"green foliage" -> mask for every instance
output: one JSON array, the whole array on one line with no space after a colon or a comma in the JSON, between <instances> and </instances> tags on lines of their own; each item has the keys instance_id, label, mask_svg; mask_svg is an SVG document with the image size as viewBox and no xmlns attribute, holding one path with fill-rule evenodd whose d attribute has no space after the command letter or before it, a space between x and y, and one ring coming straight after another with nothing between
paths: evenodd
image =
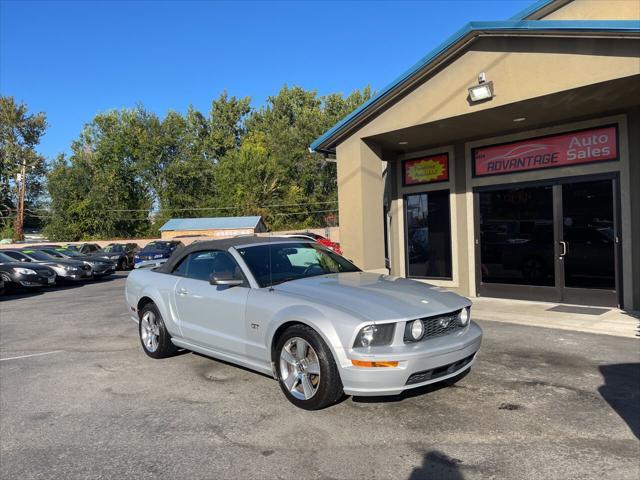
<instances>
[{"instance_id":1,"label":"green foliage","mask_svg":"<svg viewBox=\"0 0 640 480\"><path fill-rule=\"evenodd\" d=\"M170 111L162 120L142 107L97 115L72 145L72 155L68 158L58 157L47 174L52 215L45 232L51 239L60 240L157 235L158 229L168 218L243 215L262 215L271 229L306 227L324 224L326 213L315 211L336 209L335 203L326 203L337 199L335 165L308 151L308 145L334 123L370 97L370 88L355 92L346 97L336 94L320 97L315 92L285 86L259 110L251 110L249 98L229 97L225 91L213 102L207 116L190 106L185 115Z\"/></svg>"},{"instance_id":2,"label":"green foliage","mask_svg":"<svg viewBox=\"0 0 640 480\"><path fill-rule=\"evenodd\" d=\"M27 166L27 180L25 198L25 227L34 227L39 225L40 221L37 213L43 204L43 194L45 190L44 175L46 170L44 157L38 154L35 150L47 126L45 113L29 114L27 106L23 103L16 103L12 96L0 96L0 228L5 236L11 228L12 223L15 216L18 203L19 184L17 178L23 163Z\"/></svg>"}]
</instances>

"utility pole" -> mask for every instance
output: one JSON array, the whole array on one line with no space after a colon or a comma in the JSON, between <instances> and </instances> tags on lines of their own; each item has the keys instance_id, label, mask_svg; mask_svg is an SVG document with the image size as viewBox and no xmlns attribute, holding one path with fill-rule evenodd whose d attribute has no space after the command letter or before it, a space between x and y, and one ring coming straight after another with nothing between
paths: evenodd
<instances>
[{"instance_id":1,"label":"utility pole","mask_svg":"<svg viewBox=\"0 0 640 480\"><path fill-rule=\"evenodd\" d=\"M24 236L24 202L26 187L26 159L23 159L21 167L21 172L18 179L20 183L19 188L19 197L17 213L15 224L15 232L16 240L23 240Z\"/></svg>"}]
</instances>

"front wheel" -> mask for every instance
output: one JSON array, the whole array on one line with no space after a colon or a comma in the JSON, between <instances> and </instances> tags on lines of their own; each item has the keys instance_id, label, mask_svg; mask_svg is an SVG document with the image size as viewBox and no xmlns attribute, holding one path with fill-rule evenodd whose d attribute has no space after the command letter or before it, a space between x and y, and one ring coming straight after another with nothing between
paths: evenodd
<instances>
[{"instance_id":1,"label":"front wheel","mask_svg":"<svg viewBox=\"0 0 640 480\"><path fill-rule=\"evenodd\" d=\"M172 342L168 331L167 331L158 309L152 302L143 307L140 315L139 330L140 341L146 354L151 357L156 359L168 357L176 353L177 348Z\"/></svg>"},{"instance_id":2,"label":"front wheel","mask_svg":"<svg viewBox=\"0 0 640 480\"><path fill-rule=\"evenodd\" d=\"M301 408L308 410L318 410L334 404L343 396L343 388L335 361L327 345L316 331L306 325L294 325L286 330L277 343L276 348L277 358L275 359L280 387L289 401Z\"/></svg>"}]
</instances>

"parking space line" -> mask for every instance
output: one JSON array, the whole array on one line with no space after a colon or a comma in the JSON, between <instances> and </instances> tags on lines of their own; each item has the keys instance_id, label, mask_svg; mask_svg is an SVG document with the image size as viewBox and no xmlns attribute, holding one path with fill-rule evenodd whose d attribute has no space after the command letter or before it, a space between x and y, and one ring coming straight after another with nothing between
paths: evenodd
<instances>
[{"instance_id":1,"label":"parking space line","mask_svg":"<svg viewBox=\"0 0 640 480\"><path fill-rule=\"evenodd\" d=\"M44 352L32 354L13 357L6 358L2 358L1 357L0 362L4 361L13 360L32 357L39 356L47 355L64 352L64 350L58 350L56 351Z\"/></svg>"}]
</instances>

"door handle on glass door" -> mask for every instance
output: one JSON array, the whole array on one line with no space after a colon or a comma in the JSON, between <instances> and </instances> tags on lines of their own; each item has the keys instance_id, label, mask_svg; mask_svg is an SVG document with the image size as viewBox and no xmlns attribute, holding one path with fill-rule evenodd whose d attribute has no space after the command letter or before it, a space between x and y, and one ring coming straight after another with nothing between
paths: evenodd
<instances>
[{"instance_id":1,"label":"door handle on glass door","mask_svg":"<svg viewBox=\"0 0 640 480\"><path fill-rule=\"evenodd\" d=\"M183 296L188 294L188 291L186 289L182 288L180 288L177 293L178 293L178 294Z\"/></svg>"},{"instance_id":2,"label":"door handle on glass door","mask_svg":"<svg viewBox=\"0 0 640 480\"><path fill-rule=\"evenodd\" d=\"M567 247L567 243L564 241L560 241L559 243L562 248L560 253L560 257L562 257L566 256L568 250Z\"/></svg>"}]
</instances>

